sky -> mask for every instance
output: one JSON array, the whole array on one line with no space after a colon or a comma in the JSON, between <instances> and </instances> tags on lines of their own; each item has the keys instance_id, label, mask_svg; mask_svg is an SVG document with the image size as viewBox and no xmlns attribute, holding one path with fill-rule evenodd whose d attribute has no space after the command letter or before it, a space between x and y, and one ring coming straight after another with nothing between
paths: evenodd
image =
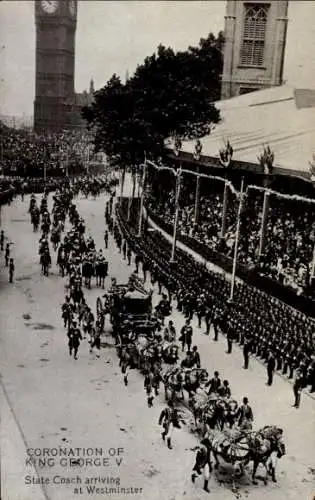
<instances>
[{"instance_id":1,"label":"sky","mask_svg":"<svg viewBox=\"0 0 315 500\"><path fill-rule=\"evenodd\" d=\"M76 38L76 59L75 82L76 93L89 88L90 77L94 79L96 89L101 88L115 72L124 80L127 70L132 74L138 63L142 62L147 55L151 55L160 43L178 50L186 49L190 45L197 45L200 38L205 37L211 32L217 34L219 30L224 29L225 1L205 0L156 1L142 0L135 1L87 0L80 0L79 5ZM35 37L34 4L32 0L2 0L0 4L0 115L32 115L35 86ZM292 85L306 88L315 87L315 0L291 0L289 4L289 14L288 37L284 69L284 78Z\"/></svg>"}]
</instances>

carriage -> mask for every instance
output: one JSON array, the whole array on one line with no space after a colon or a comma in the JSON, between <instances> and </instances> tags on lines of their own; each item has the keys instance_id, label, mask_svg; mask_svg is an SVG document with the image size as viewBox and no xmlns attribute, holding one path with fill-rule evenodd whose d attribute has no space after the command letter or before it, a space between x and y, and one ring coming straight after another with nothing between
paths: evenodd
<instances>
[{"instance_id":1,"label":"carriage","mask_svg":"<svg viewBox=\"0 0 315 500\"><path fill-rule=\"evenodd\" d=\"M131 330L142 325L143 328L152 327L157 327L157 321L151 316L152 307L151 292L145 289L142 281L131 276L127 284L118 284L114 282L108 293L105 296L97 298L96 307L97 316L103 328L106 314L109 314L114 336L122 335L125 330Z\"/></svg>"},{"instance_id":2,"label":"carriage","mask_svg":"<svg viewBox=\"0 0 315 500\"><path fill-rule=\"evenodd\" d=\"M211 430L208 434L206 438L209 442L209 446L215 461L215 468L220 467L219 456L225 463L233 465L233 483L236 478L242 476L245 472L245 466L251 462L253 463L252 476L252 483L257 485L256 474L259 463L265 468L265 474L262 478L267 485L268 475L271 475L273 481L276 482L276 462L275 457L280 458L286 454L286 449L283 440L283 430L273 425L268 425L256 431L238 428L219 430Z\"/></svg>"}]
</instances>

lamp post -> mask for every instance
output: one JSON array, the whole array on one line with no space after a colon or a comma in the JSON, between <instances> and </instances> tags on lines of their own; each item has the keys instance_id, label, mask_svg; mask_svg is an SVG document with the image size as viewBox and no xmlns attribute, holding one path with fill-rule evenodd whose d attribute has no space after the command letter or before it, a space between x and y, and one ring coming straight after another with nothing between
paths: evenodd
<instances>
[{"instance_id":1,"label":"lamp post","mask_svg":"<svg viewBox=\"0 0 315 500\"><path fill-rule=\"evenodd\" d=\"M179 168L176 172L176 176L175 199L175 210L174 227L173 232L172 249L171 254L170 263L174 263L175 261L176 241L177 231L179 212L179 199L181 187L182 166L180 161ZM176 156L180 156L180 151L182 144L180 138L176 136L174 151Z\"/></svg>"},{"instance_id":2,"label":"lamp post","mask_svg":"<svg viewBox=\"0 0 315 500\"><path fill-rule=\"evenodd\" d=\"M201 176L197 175L196 184L195 199L194 216L194 220L195 224L198 224L199 216L200 193L200 177ZM202 149L202 145L200 140L198 139L196 142L195 147L194 158L198 163L200 160ZM197 174L199 174L200 170L199 163L197 166Z\"/></svg>"},{"instance_id":3,"label":"lamp post","mask_svg":"<svg viewBox=\"0 0 315 500\"><path fill-rule=\"evenodd\" d=\"M240 195L240 199L238 211L237 222L234 251L233 263L232 276L230 294L230 301L232 301L233 300L235 284L236 270L237 264L238 244L239 240L240 228L241 214L243 206L243 198L244 182L244 178L242 178Z\"/></svg>"},{"instance_id":4,"label":"lamp post","mask_svg":"<svg viewBox=\"0 0 315 500\"><path fill-rule=\"evenodd\" d=\"M142 186L140 204L139 220L138 227L138 233L137 235L140 239L142 230L143 208L144 202L145 188L146 176L147 164L146 153L145 151L144 156L143 172L142 179Z\"/></svg>"}]
</instances>

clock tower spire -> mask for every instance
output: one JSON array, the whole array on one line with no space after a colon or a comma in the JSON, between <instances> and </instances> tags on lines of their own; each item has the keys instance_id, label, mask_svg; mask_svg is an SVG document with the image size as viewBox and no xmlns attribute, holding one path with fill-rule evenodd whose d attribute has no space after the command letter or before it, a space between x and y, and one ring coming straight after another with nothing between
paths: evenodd
<instances>
[{"instance_id":1,"label":"clock tower spire","mask_svg":"<svg viewBox=\"0 0 315 500\"><path fill-rule=\"evenodd\" d=\"M34 127L36 133L50 133L59 132L64 129L73 127L72 118L72 113L75 102L74 76L75 60L75 37L77 17L77 0L35 0L36 47L36 83L34 109Z\"/></svg>"}]
</instances>

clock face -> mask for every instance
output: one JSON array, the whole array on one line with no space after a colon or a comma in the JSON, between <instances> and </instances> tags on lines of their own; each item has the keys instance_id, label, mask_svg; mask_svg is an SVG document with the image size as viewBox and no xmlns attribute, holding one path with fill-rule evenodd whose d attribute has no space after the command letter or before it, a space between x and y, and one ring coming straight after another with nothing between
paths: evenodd
<instances>
[{"instance_id":1,"label":"clock face","mask_svg":"<svg viewBox=\"0 0 315 500\"><path fill-rule=\"evenodd\" d=\"M76 5L74 0L70 0L69 3L69 9L71 16L75 16L76 9Z\"/></svg>"},{"instance_id":2,"label":"clock face","mask_svg":"<svg viewBox=\"0 0 315 500\"><path fill-rule=\"evenodd\" d=\"M42 0L41 3L42 8L44 12L50 14L54 13L58 9L59 3L59 1L57 0Z\"/></svg>"}]
</instances>

